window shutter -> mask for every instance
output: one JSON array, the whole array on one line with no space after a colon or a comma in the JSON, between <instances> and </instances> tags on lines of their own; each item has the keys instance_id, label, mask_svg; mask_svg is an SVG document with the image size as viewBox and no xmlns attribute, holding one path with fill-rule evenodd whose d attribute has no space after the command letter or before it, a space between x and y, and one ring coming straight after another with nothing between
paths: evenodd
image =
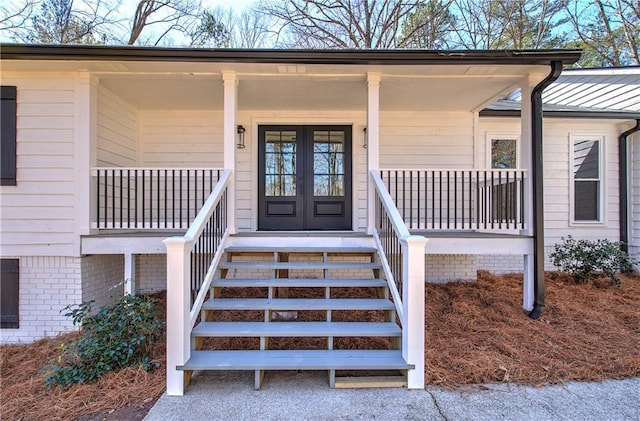
<instances>
[{"instance_id":1,"label":"window shutter","mask_svg":"<svg viewBox=\"0 0 640 421\"><path fill-rule=\"evenodd\" d=\"M17 88L14 86L1 86L0 91L1 102L0 111L0 185L11 186L16 186L16 141L17 127L16 108Z\"/></svg>"},{"instance_id":2,"label":"window shutter","mask_svg":"<svg viewBox=\"0 0 640 421\"><path fill-rule=\"evenodd\" d=\"M19 259L0 259L0 328L19 328Z\"/></svg>"}]
</instances>

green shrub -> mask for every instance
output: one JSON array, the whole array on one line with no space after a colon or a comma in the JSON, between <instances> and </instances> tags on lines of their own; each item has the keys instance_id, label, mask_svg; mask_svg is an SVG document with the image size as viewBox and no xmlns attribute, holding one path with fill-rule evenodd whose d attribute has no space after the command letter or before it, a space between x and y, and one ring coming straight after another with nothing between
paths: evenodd
<instances>
[{"instance_id":1,"label":"green shrub","mask_svg":"<svg viewBox=\"0 0 640 421\"><path fill-rule=\"evenodd\" d=\"M114 305L101 307L95 315L90 315L93 301L67 306L65 316L72 318L73 324L82 326L81 337L63 347L62 353L55 363L48 368L45 380L47 386L61 385L67 387L77 383L86 383L95 381L109 371L132 365L140 364L148 371L160 365L158 363L152 364L150 354L151 346L159 337L162 332L164 323L158 318L158 307L155 299L148 296L139 296L123 295Z\"/></svg>"},{"instance_id":2,"label":"green shrub","mask_svg":"<svg viewBox=\"0 0 640 421\"><path fill-rule=\"evenodd\" d=\"M555 245L554 250L550 255L553 263L556 267L572 276L579 283L583 283L598 276L605 275L610 277L612 285L619 285L620 281L616 273L631 270L634 260L625 252L621 250L621 243L604 240L591 241L587 240L577 240L569 236L566 238L562 237L562 242Z\"/></svg>"}]
</instances>

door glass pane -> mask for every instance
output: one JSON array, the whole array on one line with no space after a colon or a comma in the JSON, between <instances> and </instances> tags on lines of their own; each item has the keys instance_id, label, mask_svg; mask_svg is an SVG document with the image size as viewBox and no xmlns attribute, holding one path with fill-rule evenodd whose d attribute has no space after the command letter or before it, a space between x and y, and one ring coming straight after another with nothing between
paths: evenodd
<instances>
[{"instance_id":1,"label":"door glass pane","mask_svg":"<svg viewBox=\"0 0 640 421\"><path fill-rule=\"evenodd\" d=\"M313 151L314 161L314 196L344 196L345 192L344 170L345 154L345 133L342 131L314 131L314 147Z\"/></svg>"},{"instance_id":2,"label":"door glass pane","mask_svg":"<svg viewBox=\"0 0 640 421\"><path fill-rule=\"evenodd\" d=\"M296 196L296 162L297 146L296 131L266 131L265 136L265 196Z\"/></svg>"}]
</instances>

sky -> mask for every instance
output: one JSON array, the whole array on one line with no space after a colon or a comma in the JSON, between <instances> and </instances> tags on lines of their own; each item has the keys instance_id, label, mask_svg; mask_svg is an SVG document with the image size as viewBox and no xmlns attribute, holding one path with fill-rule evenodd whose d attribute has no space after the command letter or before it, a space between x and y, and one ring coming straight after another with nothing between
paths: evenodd
<instances>
[{"instance_id":1,"label":"sky","mask_svg":"<svg viewBox=\"0 0 640 421\"><path fill-rule=\"evenodd\" d=\"M246 8L256 3L259 0L201 0L203 6L207 8L214 8L218 7L229 8L233 8L236 12L240 12ZM135 10L138 0L121 0L121 5L118 14L122 16L132 16ZM0 0L0 9L7 6L12 3L13 7L18 7L19 4L24 4L24 0ZM0 41L7 42L12 42L10 35L0 30ZM81 7L82 3L82 0L74 0L74 7Z\"/></svg>"}]
</instances>

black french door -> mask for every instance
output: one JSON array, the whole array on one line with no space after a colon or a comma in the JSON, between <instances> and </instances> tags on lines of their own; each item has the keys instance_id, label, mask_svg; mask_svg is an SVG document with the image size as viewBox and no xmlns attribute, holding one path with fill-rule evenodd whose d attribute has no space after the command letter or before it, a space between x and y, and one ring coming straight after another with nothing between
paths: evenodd
<instances>
[{"instance_id":1,"label":"black french door","mask_svg":"<svg viewBox=\"0 0 640 421\"><path fill-rule=\"evenodd\" d=\"M351 126L290 126L259 126L259 158L258 162L259 178L259 205L258 230L350 230L352 226L351 181Z\"/></svg>"}]
</instances>

